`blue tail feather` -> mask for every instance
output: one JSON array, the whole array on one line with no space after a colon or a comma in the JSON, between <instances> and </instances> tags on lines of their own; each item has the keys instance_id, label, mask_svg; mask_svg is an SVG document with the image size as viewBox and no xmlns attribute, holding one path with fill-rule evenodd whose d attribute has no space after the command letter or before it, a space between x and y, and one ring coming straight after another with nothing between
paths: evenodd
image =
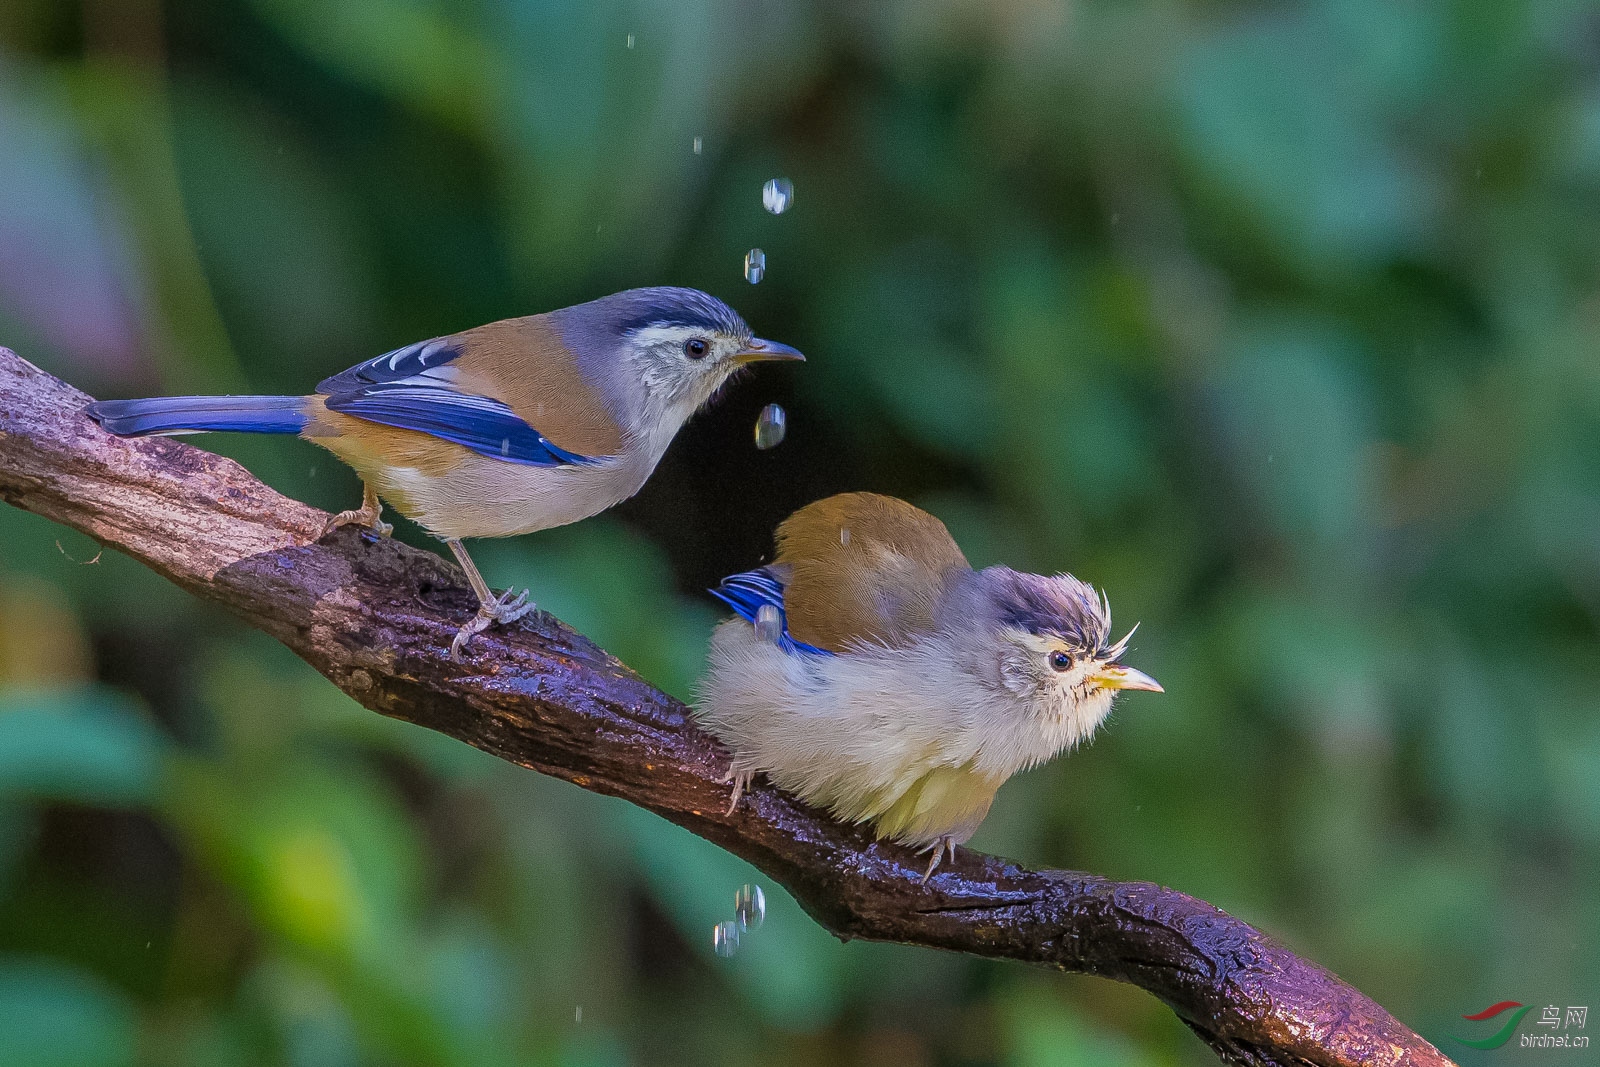
<instances>
[{"instance_id":1,"label":"blue tail feather","mask_svg":"<svg viewBox=\"0 0 1600 1067\"><path fill-rule=\"evenodd\" d=\"M121 436L159 435L209 431L231 431L265 433L297 433L306 426L305 398L300 396L183 396L95 402L86 407L86 413L109 432Z\"/></svg>"},{"instance_id":2,"label":"blue tail feather","mask_svg":"<svg viewBox=\"0 0 1600 1067\"><path fill-rule=\"evenodd\" d=\"M799 652L820 655L833 655L829 651L795 639L789 634L784 599L784 585L777 575L768 567L726 577L718 588L709 590L712 595L727 604L738 616L755 625L760 609L765 606L775 607L779 613L781 631L777 646L787 652Z\"/></svg>"}]
</instances>

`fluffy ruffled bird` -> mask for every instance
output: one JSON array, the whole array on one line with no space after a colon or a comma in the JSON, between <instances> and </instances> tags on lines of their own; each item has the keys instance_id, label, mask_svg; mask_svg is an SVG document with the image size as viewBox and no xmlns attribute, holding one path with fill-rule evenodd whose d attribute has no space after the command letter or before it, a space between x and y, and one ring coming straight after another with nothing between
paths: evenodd
<instances>
[{"instance_id":1,"label":"fluffy ruffled bird","mask_svg":"<svg viewBox=\"0 0 1600 1067\"><path fill-rule=\"evenodd\" d=\"M335 516L326 529L355 523L387 536L380 499L421 525L450 548L480 600L480 611L455 635L450 654L457 659L473 634L533 611L525 593L495 596L461 544L464 538L511 536L564 525L599 513L639 491L686 420L739 368L756 361L804 359L790 346L755 338L743 319L724 303L698 290L659 287L630 290L554 312L510 319L402 347L325 379L309 396L192 396L97 402L86 408L89 415L114 435L134 436L223 431L296 434L331 451L358 472L365 486L362 506Z\"/></svg>"},{"instance_id":2,"label":"fluffy ruffled bird","mask_svg":"<svg viewBox=\"0 0 1600 1067\"><path fill-rule=\"evenodd\" d=\"M727 578L714 593L737 613L715 630L694 714L731 752L732 811L755 774L847 821L874 823L876 834L933 854L924 879L980 826L1000 786L1014 774L1050 759L1089 737L1109 713L1119 690L1163 691L1151 677L1120 662L1132 634L1113 642L1108 600L1071 575L1039 576L996 566L974 571L940 520L898 499L852 492L824 499L799 510L779 526L773 564Z\"/></svg>"}]
</instances>

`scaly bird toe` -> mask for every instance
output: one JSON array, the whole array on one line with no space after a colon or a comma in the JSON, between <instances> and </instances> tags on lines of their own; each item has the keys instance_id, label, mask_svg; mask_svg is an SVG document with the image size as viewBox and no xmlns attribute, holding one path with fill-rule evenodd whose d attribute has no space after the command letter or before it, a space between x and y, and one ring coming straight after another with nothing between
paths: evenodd
<instances>
[{"instance_id":1,"label":"scaly bird toe","mask_svg":"<svg viewBox=\"0 0 1600 1067\"><path fill-rule=\"evenodd\" d=\"M341 527L347 525L358 525L364 528L367 536L381 538L389 537L392 533L393 525L381 521L381 503L376 492L369 487L364 487L363 502L360 508L343 511L334 516L326 523L320 536L324 537Z\"/></svg>"},{"instance_id":2,"label":"scaly bird toe","mask_svg":"<svg viewBox=\"0 0 1600 1067\"><path fill-rule=\"evenodd\" d=\"M734 814L743 795L753 781L754 771L730 767L728 773L724 776L723 781L732 783L732 794L729 806L724 815L730 816Z\"/></svg>"},{"instance_id":3,"label":"scaly bird toe","mask_svg":"<svg viewBox=\"0 0 1600 1067\"><path fill-rule=\"evenodd\" d=\"M507 624L518 620L536 609L536 605L527 601L529 591L525 589L519 593L509 590L495 601L493 609L495 622Z\"/></svg>"},{"instance_id":4,"label":"scaly bird toe","mask_svg":"<svg viewBox=\"0 0 1600 1067\"><path fill-rule=\"evenodd\" d=\"M947 849L952 863L955 857L956 842L950 836L941 836L931 846L932 856L925 872L921 880L921 884L927 884L934 872L940 865Z\"/></svg>"},{"instance_id":5,"label":"scaly bird toe","mask_svg":"<svg viewBox=\"0 0 1600 1067\"><path fill-rule=\"evenodd\" d=\"M464 662L463 653L473 636L484 631L497 620L481 608L477 615L459 629L452 642L450 650L450 657L453 662L459 663Z\"/></svg>"},{"instance_id":6,"label":"scaly bird toe","mask_svg":"<svg viewBox=\"0 0 1600 1067\"><path fill-rule=\"evenodd\" d=\"M321 536L325 536L344 526L357 525L380 537L387 537L392 533L393 525L379 521L376 514L362 509L354 509L341 512L333 516L324 526Z\"/></svg>"},{"instance_id":7,"label":"scaly bird toe","mask_svg":"<svg viewBox=\"0 0 1600 1067\"><path fill-rule=\"evenodd\" d=\"M464 662L463 654L472 637L494 625L506 625L517 621L536 609L536 605L527 601L528 591L524 590L520 593L509 590L498 598L482 604L474 618L461 627L451 644L450 657L456 663Z\"/></svg>"}]
</instances>

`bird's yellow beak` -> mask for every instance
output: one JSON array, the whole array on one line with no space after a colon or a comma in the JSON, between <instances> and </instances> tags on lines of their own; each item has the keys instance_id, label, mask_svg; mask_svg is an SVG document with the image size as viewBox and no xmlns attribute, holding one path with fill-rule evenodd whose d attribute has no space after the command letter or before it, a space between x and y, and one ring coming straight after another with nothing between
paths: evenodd
<instances>
[{"instance_id":1,"label":"bird's yellow beak","mask_svg":"<svg viewBox=\"0 0 1600 1067\"><path fill-rule=\"evenodd\" d=\"M734 354L731 358L737 364L744 364L762 361L805 361L804 355L792 347L777 342L753 338L744 349Z\"/></svg>"},{"instance_id":2,"label":"bird's yellow beak","mask_svg":"<svg viewBox=\"0 0 1600 1067\"><path fill-rule=\"evenodd\" d=\"M1163 687L1151 677L1136 669L1118 664L1108 664L1095 673L1086 678L1087 682L1100 688L1116 690L1139 690L1159 693L1164 692Z\"/></svg>"}]
</instances>

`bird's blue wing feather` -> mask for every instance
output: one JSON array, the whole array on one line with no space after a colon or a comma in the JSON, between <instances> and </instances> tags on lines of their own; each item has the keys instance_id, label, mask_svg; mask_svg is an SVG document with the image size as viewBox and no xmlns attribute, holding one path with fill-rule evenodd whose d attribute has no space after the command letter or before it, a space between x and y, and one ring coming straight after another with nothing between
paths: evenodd
<instances>
[{"instance_id":1,"label":"bird's blue wing feather","mask_svg":"<svg viewBox=\"0 0 1600 1067\"><path fill-rule=\"evenodd\" d=\"M718 588L709 590L711 594L724 602L740 617L754 625L759 611L764 606L774 606L780 614L781 634L777 646L785 652L832 655L830 651L796 640L789 634L784 603L784 584L771 568L761 568L724 578Z\"/></svg>"},{"instance_id":2,"label":"bird's blue wing feather","mask_svg":"<svg viewBox=\"0 0 1600 1067\"><path fill-rule=\"evenodd\" d=\"M450 363L462 353L463 347L456 339L447 336L414 343L365 361L320 382L316 391L323 394L338 394L361 390L373 385L394 383L431 372Z\"/></svg>"},{"instance_id":3,"label":"bird's blue wing feather","mask_svg":"<svg viewBox=\"0 0 1600 1067\"><path fill-rule=\"evenodd\" d=\"M489 457L517 463L540 466L556 466L592 463L594 458L572 453L557 447L503 403L488 397L458 392L446 385L417 384L415 375L410 381L365 386L358 391L332 394L325 399L327 409L383 425L422 432L455 443Z\"/></svg>"},{"instance_id":4,"label":"bird's blue wing feather","mask_svg":"<svg viewBox=\"0 0 1600 1067\"><path fill-rule=\"evenodd\" d=\"M784 586L769 568L760 569L736 574L725 578L717 589L710 590L711 594L728 604L738 615L753 623L757 613L762 606L771 605L782 611L784 607Z\"/></svg>"}]
</instances>

